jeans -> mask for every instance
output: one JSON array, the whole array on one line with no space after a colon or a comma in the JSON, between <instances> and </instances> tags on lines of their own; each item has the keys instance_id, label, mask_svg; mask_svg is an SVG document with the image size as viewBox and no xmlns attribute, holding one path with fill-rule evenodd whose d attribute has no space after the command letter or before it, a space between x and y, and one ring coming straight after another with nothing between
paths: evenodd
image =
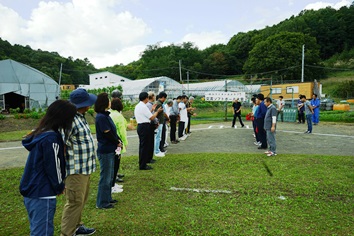
<instances>
[{"instance_id":1,"label":"jeans","mask_svg":"<svg viewBox=\"0 0 354 236\"><path fill-rule=\"evenodd\" d=\"M27 210L29 219L30 225L31 236L52 236L54 233L54 226L53 222L54 216L56 209L56 198L48 199L29 198L25 197L24 200L24 204Z\"/></svg>"},{"instance_id":2,"label":"jeans","mask_svg":"<svg viewBox=\"0 0 354 236\"><path fill-rule=\"evenodd\" d=\"M111 193L112 181L114 173L114 163L115 153L113 152L111 153L98 153L98 157L100 164L100 179L98 187L98 191L97 195L96 206L99 208L105 207L110 204L111 199L112 201Z\"/></svg>"},{"instance_id":3,"label":"jeans","mask_svg":"<svg viewBox=\"0 0 354 236\"><path fill-rule=\"evenodd\" d=\"M270 132L272 131L267 129L266 132L267 141L269 145L269 150L274 153L276 153L276 145L275 132Z\"/></svg>"},{"instance_id":4,"label":"jeans","mask_svg":"<svg viewBox=\"0 0 354 236\"><path fill-rule=\"evenodd\" d=\"M306 119L308 127L308 128L307 132L308 130L311 134L312 132L312 114L306 114Z\"/></svg>"},{"instance_id":5,"label":"jeans","mask_svg":"<svg viewBox=\"0 0 354 236\"><path fill-rule=\"evenodd\" d=\"M159 124L157 128L157 132L155 136L154 151L155 155L156 154L160 152L160 143L162 134L163 124Z\"/></svg>"}]
</instances>

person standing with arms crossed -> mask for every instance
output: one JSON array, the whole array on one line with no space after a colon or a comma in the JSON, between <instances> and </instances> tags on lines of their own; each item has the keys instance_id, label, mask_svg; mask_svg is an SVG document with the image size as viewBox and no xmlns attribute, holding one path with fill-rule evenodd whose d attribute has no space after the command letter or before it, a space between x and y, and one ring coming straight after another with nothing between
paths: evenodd
<instances>
[{"instance_id":1,"label":"person standing with arms crossed","mask_svg":"<svg viewBox=\"0 0 354 236\"><path fill-rule=\"evenodd\" d=\"M89 195L90 175L96 170L96 164L95 160L96 156L93 138L88 124L84 115L95 102L98 96L89 93L84 89L75 89L70 95L70 102L76 106L77 110L71 129L68 136L65 140L66 148L66 169L67 175L65 181L66 188L64 192L66 197L66 202L64 206L61 223L61 236L86 235L91 235L95 233L95 228L86 228L81 220L83 210Z\"/></svg>"}]
</instances>

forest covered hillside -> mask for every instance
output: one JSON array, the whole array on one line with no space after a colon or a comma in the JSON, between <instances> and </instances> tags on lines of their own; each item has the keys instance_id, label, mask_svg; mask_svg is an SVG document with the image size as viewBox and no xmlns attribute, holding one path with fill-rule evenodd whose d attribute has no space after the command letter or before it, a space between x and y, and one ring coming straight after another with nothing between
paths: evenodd
<instances>
[{"instance_id":1,"label":"forest covered hillside","mask_svg":"<svg viewBox=\"0 0 354 236\"><path fill-rule=\"evenodd\" d=\"M305 44L305 81L319 80L325 78L335 70L354 71L354 1L350 7L342 7L339 11L329 7L324 9L302 11L297 16L293 16L277 24L263 29L237 33L225 44L212 45L202 51L191 42L185 42L179 45L162 46L158 43L151 45L147 45L140 59L127 65L119 64L111 67L101 68L95 68L88 58L81 59L67 58L62 57L58 53L32 49L30 45L12 45L0 36L0 60L7 59L12 59L38 69L58 81L61 64L62 64L62 84L88 84L88 74L103 71L109 71L131 79L139 79L164 75L179 81L179 61L182 60L182 71L184 78L188 70L190 80L201 81L238 77L247 81L264 78L272 78L274 82L279 82L299 80L301 76L302 48Z\"/></svg>"}]
</instances>

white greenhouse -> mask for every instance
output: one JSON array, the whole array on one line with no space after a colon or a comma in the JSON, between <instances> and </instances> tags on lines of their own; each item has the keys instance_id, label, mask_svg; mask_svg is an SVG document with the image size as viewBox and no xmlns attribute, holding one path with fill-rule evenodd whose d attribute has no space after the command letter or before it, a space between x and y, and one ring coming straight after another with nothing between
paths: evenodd
<instances>
[{"instance_id":1,"label":"white greenhouse","mask_svg":"<svg viewBox=\"0 0 354 236\"><path fill-rule=\"evenodd\" d=\"M47 75L29 66L10 59L0 61L0 107L7 110L11 108L19 108L22 110L26 108L45 108L47 107L58 98L60 90L58 83Z\"/></svg>"}]
</instances>

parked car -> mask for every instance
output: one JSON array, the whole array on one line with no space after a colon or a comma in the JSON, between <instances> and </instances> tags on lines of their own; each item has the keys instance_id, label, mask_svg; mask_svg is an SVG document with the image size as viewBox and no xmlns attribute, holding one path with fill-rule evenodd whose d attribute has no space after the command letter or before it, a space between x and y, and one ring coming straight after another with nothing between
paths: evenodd
<instances>
[{"instance_id":1,"label":"parked car","mask_svg":"<svg viewBox=\"0 0 354 236\"><path fill-rule=\"evenodd\" d=\"M322 98L320 105L320 110L333 110L333 105L335 104L334 100L327 98L323 99Z\"/></svg>"}]
</instances>

